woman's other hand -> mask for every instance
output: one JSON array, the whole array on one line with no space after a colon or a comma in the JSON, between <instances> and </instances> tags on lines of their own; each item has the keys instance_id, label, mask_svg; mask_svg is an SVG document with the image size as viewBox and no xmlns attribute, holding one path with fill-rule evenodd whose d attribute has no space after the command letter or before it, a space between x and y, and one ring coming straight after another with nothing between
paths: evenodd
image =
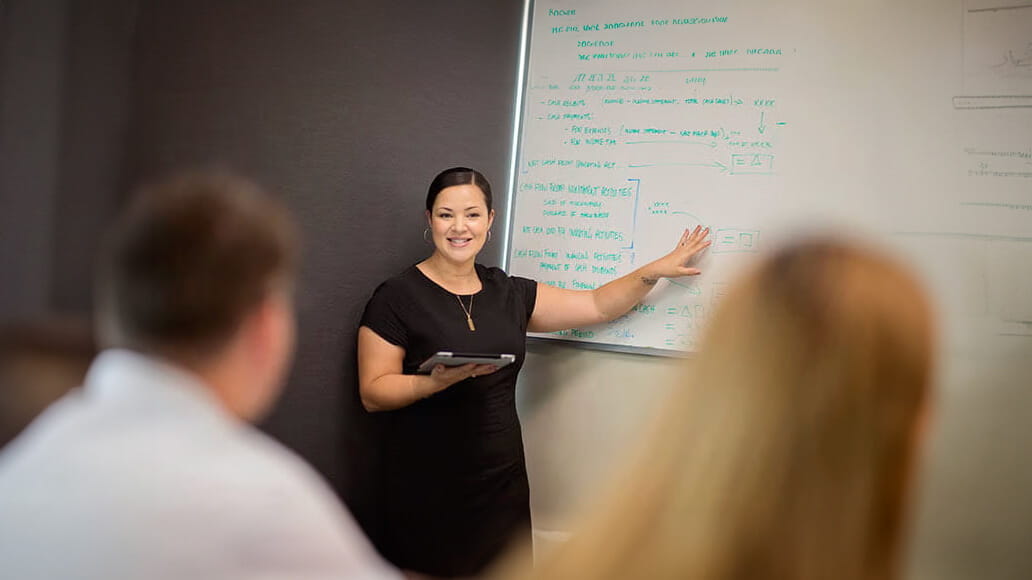
<instances>
[{"instance_id":1,"label":"woman's other hand","mask_svg":"<svg viewBox=\"0 0 1032 580\"><path fill-rule=\"evenodd\" d=\"M494 373L500 368L494 365L469 363L464 365L452 367L447 367L438 363L431 371L430 377L443 388L447 387L464 380Z\"/></svg>"},{"instance_id":2,"label":"woman's other hand","mask_svg":"<svg viewBox=\"0 0 1032 580\"><path fill-rule=\"evenodd\" d=\"M404 349L387 341L365 326L360 326L358 335L359 391L363 407L369 411L387 411L404 407L430 396L463 380L492 373L498 370L497 366L470 364L449 368L439 364L429 374L411 375L403 374Z\"/></svg>"}]
</instances>

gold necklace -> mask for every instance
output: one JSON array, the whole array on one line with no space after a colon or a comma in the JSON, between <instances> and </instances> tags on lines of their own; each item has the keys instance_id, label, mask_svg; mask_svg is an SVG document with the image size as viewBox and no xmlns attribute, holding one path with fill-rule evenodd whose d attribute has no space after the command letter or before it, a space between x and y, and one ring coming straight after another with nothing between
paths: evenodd
<instances>
[{"instance_id":1,"label":"gold necklace","mask_svg":"<svg viewBox=\"0 0 1032 580\"><path fill-rule=\"evenodd\" d=\"M470 294L470 304L468 309L462 301L459 295L454 295L459 302L460 306L465 314L468 327L471 332L476 330L474 323L471 316L473 305L473 300L474 296Z\"/></svg>"}]
</instances>

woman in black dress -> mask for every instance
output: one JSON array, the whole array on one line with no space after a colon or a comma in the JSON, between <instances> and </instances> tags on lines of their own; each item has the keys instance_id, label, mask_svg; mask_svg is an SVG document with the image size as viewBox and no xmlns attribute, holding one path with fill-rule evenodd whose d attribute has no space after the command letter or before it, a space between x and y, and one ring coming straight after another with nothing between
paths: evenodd
<instances>
[{"instance_id":1,"label":"woman in black dress","mask_svg":"<svg viewBox=\"0 0 1032 580\"><path fill-rule=\"evenodd\" d=\"M481 173L464 167L442 171L431 183L426 200L427 227L435 248L431 256L380 285L367 305L358 335L360 397L367 410L386 412L385 459L385 536L379 545L386 558L401 568L443 577L479 574L513 539L530 540L529 495L521 432L515 405L515 383L525 355L525 332L548 332L613 320L637 304L660 278L697 275L699 270L685 265L709 244L707 229L686 230L673 252L593 291L559 289L477 264L475 258L489 237L494 218L490 185ZM441 350L458 352L515 353L516 363L499 369L490 365L438 366L428 375L414 374L419 363Z\"/></svg>"}]
</instances>

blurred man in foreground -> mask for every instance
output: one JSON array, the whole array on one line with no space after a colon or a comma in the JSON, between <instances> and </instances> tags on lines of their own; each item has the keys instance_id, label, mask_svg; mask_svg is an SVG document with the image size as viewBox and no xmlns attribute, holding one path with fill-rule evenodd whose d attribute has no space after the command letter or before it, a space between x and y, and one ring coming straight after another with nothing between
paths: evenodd
<instances>
[{"instance_id":1,"label":"blurred man in foreground","mask_svg":"<svg viewBox=\"0 0 1032 580\"><path fill-rule=\"evenodd\" d=\"M269 410L280 390L294 344L294 316L291 303L296 251L295 233L285 210L248 182L228 175L189 174L141 191L116 225L101 262L97 288L99 337L105 348L90 368L84 387L54 404L0 455L0 562L4 575L14 578L369 578L394 577L326 485L302 460L249 425Z\"/></svg>"}]
</instances>

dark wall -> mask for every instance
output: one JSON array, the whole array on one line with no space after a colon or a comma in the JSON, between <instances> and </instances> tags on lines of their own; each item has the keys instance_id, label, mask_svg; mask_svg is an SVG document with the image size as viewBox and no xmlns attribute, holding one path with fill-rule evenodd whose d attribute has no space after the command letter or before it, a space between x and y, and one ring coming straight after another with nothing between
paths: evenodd
<instances>
[{"instance_id":1,"label":"dark wall","mask_svg":"<svg viewBox=\"0 0 1032 580\"><path fill-rule=\"evenodd\" d=\"M328 477L373 535L378 497L373 478L378 466L375 418L361 410L357 397L354 345L358 320L366 299L379 282L429 253L422 239L424 189L437 170L462 163L483 169L501 194L506 183L517 59L521 1L349 2L322 0L103 0L91 2L51 2L52 17L40 31L5 35L4 45L38 46L43 68L20 48L13 67L6 49L3 71L16 74L12 85L4 77L3 104L13 100L21 114L39 105L41 120L20 119L19 132L33 125L39 140L25 155L32 180L5 165L0 177L50 196L30 206L14 204L19 217L5 217L4 225L31 217L16 234L32 233L26 252L4 256L3 271L17 271L29 288L50 297L45 306L89 309L89 273L103 227L131 184L186 166L220 164L252 176L283 196L301 223L306 248L299 297L299 342L296 364L280 406L263 427L307 458ZM484 261L496 264L500 250L497 240ZM16 0L16 7L40 6L32 0ZM16 147L4 141L3 158Z\"/></svg>"},{"instance_id":2,"label":"dark wall","mask_svg":"<svg viewBox=\"0 0 1032 580\"><path fill-rule=\"evenodd\" d=\"M64 65L59 164L54 220L54 243L51 267L52 288L50 294L53 308L61 311L76 312L91 310L92 294L90 281L100 240L106 225L117 208L120 193L125 187L125 154L128 147L127 131L131 108L130 97L137 0L69 0Z\"/></svg>"},{"instance_id":3,"label":"dark wall","mask_svg":"<svg viewBox=\"0 0 1032 580\"><path fill-rule=\"evenodd\" d=\"M9 0L0 2L0 268L4 281L0 286L0 320L29 317L56 310L65 313L83 313L89 311L92 265L103 228L115 208L116 193L121 187L129 105L128 100L136 0L93 0L84 3L67 0Z\"/></svg>"},{"instance_id":4,"label":"dark wall","mask_svg":"<svg viewBox=\"0 0 1032 580\"><path fill-rule=\"evenodd\" d=\"M49 308L50 278L54 239L54 215L56 203L60 145L66 15L64 2L56 0L0 2L0 268L3 273L0 285L0 316L4 319L40 314Z\"/></svg>"}]
</instances>

